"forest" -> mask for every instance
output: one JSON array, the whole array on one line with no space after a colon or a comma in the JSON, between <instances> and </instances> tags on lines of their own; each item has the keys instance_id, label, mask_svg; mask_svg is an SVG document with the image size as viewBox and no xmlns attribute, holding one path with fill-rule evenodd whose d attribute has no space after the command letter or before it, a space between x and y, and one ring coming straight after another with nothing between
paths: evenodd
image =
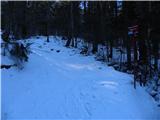
<instances>
[{"instance_id":1,"label":"forest","mask_svg":"<svg viewBox=\"0 0 160 120\"><path fill-rule=\"evenodd\" d=\"M108 66L113 68L117 71L133 75L133 80L132 87L136 90L138 90L140 85L140 89L148 88L149 93L152 98L160 104L160 1L44 1L1 1L1 28L3 44L1 42L1 50L4 56L7 55L6 51L9 45L13 45L19 41L24 41L34 36L44 36L45 44L49 44L52 46L53 39L49 36L56 36L61 38L58 40L63 42L65 47L71 49L80 49L79 54L86 56L94 55L96 61L99 61ZM32 46L33 42L26 45L17 47L17 43L9 53L22 61L30 61L28 46ZM6 68L8 69L6 65L1 65L1 69ZM24 48L28 52L23 52ZM53 47L50 51L54 51ZM59 49L57 53L61 52ZM3 71L2 73L2 80L3 78Z\"/></svg>"},{"instance_id":2,"label":"forest","mask_svg":"<svg viewBox=\"0 0 160 120\"><path fill-rule=\"evenodd\" d=\"M58 2L54 1L42 2L37 2L31 1L29 2L2 2L2 24L1 28L5 31L5 34L11 34L13 38L11 38L16 40L36 35L46 35L44 36L54 35L63 36L63 40L66 40L66 46L77 47L77 38L82 38L85 43L92 44L89 46L85 44L82 53L86 53L90 46L92 49L91 53L96 53L98 50L98 45L100 44L106 47L106 56L102 56L101 60L108 62L112 61L113 55L113 48L117 48L121 55L122 58L125 53L126 55L126 59L120 58L121 65L125 66L125 68L116 68L119 69L124 69L123 71L131 70L136 69L137 72L140 68L137 68L138 64L142 66L143 71L140 71L146 79L143 79L144 84L147 80L147 75L152 78L154 71L159 71L158 62L160 55L159 51L160 37L160 27L159 23L160 19L160 2L134 2L100 1L102 2L97 1L93 2L89 1L77 2L66 2L62 1ZM50 38L47 38L48 43Z\"/></svg>"}]
</instances>

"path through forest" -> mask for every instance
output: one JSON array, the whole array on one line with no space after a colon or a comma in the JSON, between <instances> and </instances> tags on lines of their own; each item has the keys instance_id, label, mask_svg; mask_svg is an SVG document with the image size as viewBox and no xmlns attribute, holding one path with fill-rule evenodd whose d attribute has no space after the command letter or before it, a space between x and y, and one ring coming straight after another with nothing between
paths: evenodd
<instances>
[{"instance_id":1,"label":"path through forest","mask_svg":"<svg viewBox=\"0 0 160 120\"><path fill-rule=\"evenodd\" d=\"M144 88L139 87L135 90L131 82L133 78L132 76L121 72L116 71L111 67L107 67L106 65L96 61L93 56L84 56L77 54L79 50L66 48L62 46L62 43L58 42L53 36L50 43L44 42L46 37L40 37L39 39L33 38L29 40L33 42L31 49L32 52L29 57L29 62L25 64L24 69L20 70L16 68L7 69L3 69L1 73L2 75L2 115L3 119L12 119L10 118L19 119L54 119L61 119L65 118L70 119L74 119L78 118L85 119L109 119L113 118L122 119L136 119L134 118L143 119L160 119L160 111L158 107L154 104L154 100L147 93ZM2 57L2 62L9 58Z\"/></svg>"}]
</instances>

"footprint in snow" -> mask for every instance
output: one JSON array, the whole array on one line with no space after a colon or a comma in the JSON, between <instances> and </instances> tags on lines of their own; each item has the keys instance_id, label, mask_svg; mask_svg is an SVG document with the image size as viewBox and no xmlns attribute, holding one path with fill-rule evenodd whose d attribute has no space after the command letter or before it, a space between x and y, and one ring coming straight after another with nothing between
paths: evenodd
<instances>
[{"instance_id":1,"label":"footprint in snow","mask_svg":"<svg viewBox=\"0 0 160 120\"><path fill-rule=\"evenodd\" d=\"M92 114L90 109L90 105L87 101L87 103L85 103L85 109L88 115L91 116L92 116Z\"/></svg>"},{"instance_id":2,"label":"footprint in snow","mask_svg":"<svg viewBox=\"0 0 160 120\"><path fill-rule=\"evenodd\" d=\"M80 97L84 97L84 93L80 92Z\"/></svg>"},{"instance_id":3,"label":"footprint in snow","mask_svg":"<svg viewBox=\"0 0 160 120\"><path fill-rule=\"evenodd\" d=\"M96 86L92 86L92 90L97 90L97 87Z\"/></svg>"},{"instance_id":4,"label":"footprint in snow","mask_svg":"<svg viewBox=\"0 0 160 120\"><path fill-rule=\"evenodd\" d=\"M67 117L69 117L69 115L67 114L64 115Z\"/></svg>"},{"instance_id":5,"label":"footprint in snow","mask_svg":"<svg viewBox=\"0 0 160 120\"><path fill-rule=\"evenodd\" d=\"M10 77L13 77L12 73L11 75L10 73Z\"/></svg>"},{"instance_id":6,"label":"footprint in snow","mask_svg":"<svg viewBox=\"0 0 160 120\"><path fill-rule=\"evenodd\" d=\"M61 51L59 50L55 51L58 53Z\"/></svg>"},{"instance_id":7,"label":"footprint in snow","mask_svg":"<svg viewBox=\"0 0 160 120\"><path fill-rule=\"evenodd\" d=\"M98 67L98 69L102 69L102 67Z\"/></svg>"},{"instance_id":8,"label":"footprint in snow","mask_svg":"<svg viewBox=\"0 0 160 120\"><path fill-rule=\"evenodd\" d=\"M92 98L95 99L97 97L94 95L92 95Z\"/></svg>"},{"instance_id":9,"label":"footprint in snow","mask_svg":"<svg viewBox=\"0 0 160 120\"><path fill-rule=\"evenodd\" d=\"M119 93L115 91L114 94L118 94Z\"/></svg>"},{"instance_id":10,"label":"footprint in snow","mask_svg":"<svg viewBox=\"0 0 160 120\"><path fill-rule=\"evenodd\" d=\"M4 112L6 113L2 114L2 120L7 120L8 116L8 113Z\"/></svg>"}]
</instances>

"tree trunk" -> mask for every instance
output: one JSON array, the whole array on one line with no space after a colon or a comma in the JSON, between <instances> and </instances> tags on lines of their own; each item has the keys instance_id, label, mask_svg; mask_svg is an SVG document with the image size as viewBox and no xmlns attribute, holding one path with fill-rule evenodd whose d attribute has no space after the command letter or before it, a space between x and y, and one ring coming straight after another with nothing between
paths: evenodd
<instances>
[{"instance_id":1,"label":"tree trunk","mask_svg":"<svg viewBox=\"0 0 160 120\"><path fill-rule=\"evenodd\" d=\"M131 69L131 43L130 40L131 42L131 37L127 37L127 36L126 34L127 47L127 65L128 69Z\"/></svg>"},{"instance_id":2,"label":"tree trunk","mask_svg":"<svg viewBox=\"0 0 160 120\"><path fill-rule=\"evenodd\" d=\"M134 60L136 63L138 59L137 52L137 40L134 36Z\"/></svg>"},{"instance_id":3,"label":"tree trunk","mask_svg":"<svg viewBox=\"0 0 160 120\"><path fill-rule=\"evenodd\" d=\"M46 30L47 42L49 42L49 28L48 30L49 26L49 23L48 25L49 21L49 3L47 3L47 8L46 12L47 10L46 17Z\"/></svg>"},{"instance_id":4,"label":"tree trunk","mask_svg":"<svg viewBox=\"0 0 160 120\"><path fill-rule=\"evenodd\" d=\"M94 55L98 50L98 44L95 40L93 43L93 47L92 52Z\"/></svg>"},{"instance_id":5,"label":"tree trunk","mask_svg":"<svg viewBox=\"0 0 160 120\"><path fill-rule=\"evenodd\" d=\"M73 14L73 4L71 0L70 7L70 20L69 33L68 39L65 46L68 46L66 47L70 46L70 42L71 44L71 46L74 47L74 38L73 40L74 36L74 32L73 34L74 30L72 29L74 29L74 25Z\"/></svg>"}]
</instances>

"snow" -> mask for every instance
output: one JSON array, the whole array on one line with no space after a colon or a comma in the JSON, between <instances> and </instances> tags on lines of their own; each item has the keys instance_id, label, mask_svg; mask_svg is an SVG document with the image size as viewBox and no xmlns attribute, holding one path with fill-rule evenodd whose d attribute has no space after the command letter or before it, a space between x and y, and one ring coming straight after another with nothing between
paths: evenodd
<instances>
[{"instance_id":1,"label":"snow","mask_svg":"<svg viewBox=\"0 0 160 120\"><path fill-rule=\"evenodd\" d=\"M13 67L9 69L1 69L2 81L2 117L4 120L9 119L156 119L160 119L160 109L155 103L151 96L142 87L138 87L134 90L132 82L134 77L131 75L116 71L112 67L108 67L103 63L96 61L93 56L84 56L80 55L78 49L69 48L65 48L60 40L59 41L60 37L55 38L54 36L50 36L50 42L48 43L46 42L46 38L40 35L39 38L33 37L27 40L26 41L35 43L30 47L32 52L29 56L29 62L25 64L24 69L20 70L17 68ZM9 58L2 56L2 61L7 61L7 63L12 63Z\"/></svg>"}]
</instances>

